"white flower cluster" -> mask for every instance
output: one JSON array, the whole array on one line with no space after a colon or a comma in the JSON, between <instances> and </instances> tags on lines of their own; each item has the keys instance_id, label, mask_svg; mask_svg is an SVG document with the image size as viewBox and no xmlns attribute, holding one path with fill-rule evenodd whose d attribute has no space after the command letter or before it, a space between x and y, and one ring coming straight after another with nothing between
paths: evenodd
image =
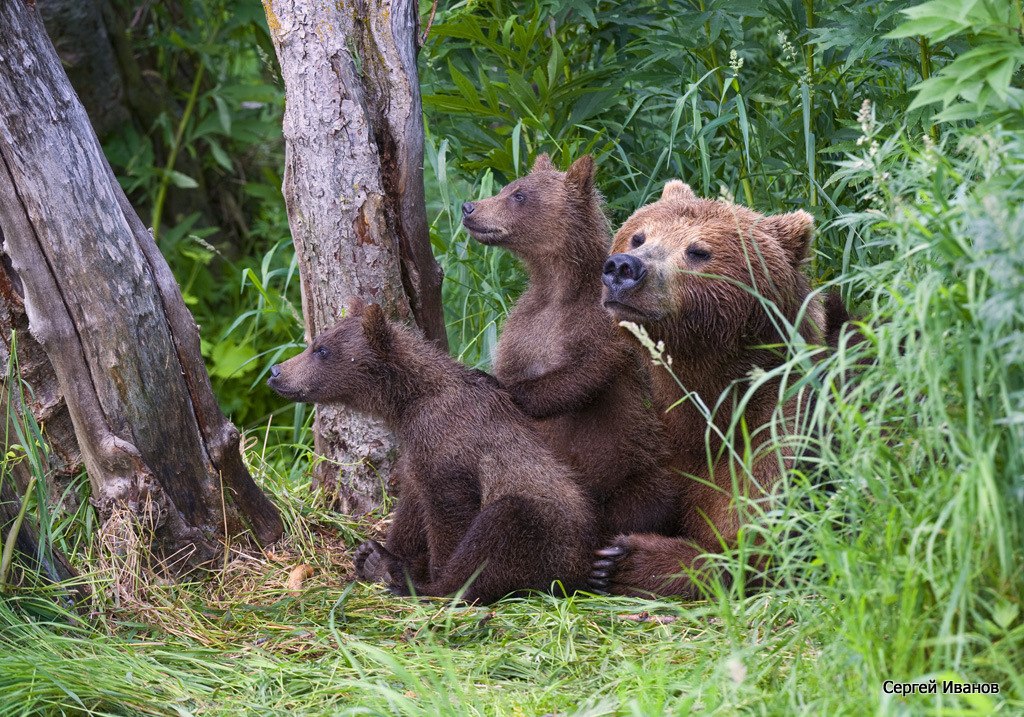
<instances>
[{"instance_id":1,"label":"white flower cluster","mask_svg":"<svg viewBox=\"0 0 1024 717\"><path fill-rule=\"evenodd\" d=\"M733 76L737 76L739 71L743 66L744 62L743 58L738 56L737 50L730 50L729 65L733 73Z\"/></svg>"},{"instance_id":2,"label":"white flower cluster","mask_svg":"<svg viewBox=\"0 0 1024 717\"><path fill-rule=\"evenodd\" d=\"M794 44L789 40L788 35L785 31L779 31L777 36L782 49L783 58L790 63L794 63L798 60L799 54Z\"/></svg>"},{"instance_id":3,"label":"white flower cluster","mask_svg":"<svg viewBox=\"0 0 1024 717\"><path fill-rule=\"evenodd\" d=\"M665 346L664 342L660 340L656 343L650 337L645 327L634 322L627 321L623 321L618 324L634 335L637 339L649 352L655 365L663 365L669 368L672 364L672 357L664 354Z\"/></svg>"}]
</instances>

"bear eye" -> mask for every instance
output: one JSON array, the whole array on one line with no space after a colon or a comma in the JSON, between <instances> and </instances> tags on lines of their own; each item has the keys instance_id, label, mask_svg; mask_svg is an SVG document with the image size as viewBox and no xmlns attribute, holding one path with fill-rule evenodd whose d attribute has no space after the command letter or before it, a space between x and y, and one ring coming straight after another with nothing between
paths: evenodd
<instances>
[{"instance_id":1,"label":"bear eye","mask_svg":"<svg viewBox=\"0 0 1024 717\"><path fill-rule=\"evenodd\" d=\"M314 350L315 354L322 358L326 358L328 354L328 350L325 346L321 345Z\"/></svg>"},{"instance_id":2,"label":"bear eye","mask_svg":"<svg viewBox=\"0 0 1024 717\"><path fill-rule=\"evenodd\" d=\"M711 257L711 252L701 247L692 246L686 249L686 254L689 259L697 261L708 261Z\"/></svg>"},{"instance_id":3,"label":"bear eye","mask_svg":"<svg viewBox=\"0 0 1024 717\"><path fill-rule=\"evenodd\" d=\"M640 246L645 242L646 238L644 233L640 232L632 236L630 243L632 248L636 248Z\"/></svg>"},{"instance_id":4,"label":"bear eye","mask_svg":"<svg viewBox=\"0 0 1024 717\"><path fill-rule=\"evenodd\" d=\"M518 203L523 203L526 199L525 195L521 192L516 191L512 196L513 200Z\"/></svg>"}]
</instances>

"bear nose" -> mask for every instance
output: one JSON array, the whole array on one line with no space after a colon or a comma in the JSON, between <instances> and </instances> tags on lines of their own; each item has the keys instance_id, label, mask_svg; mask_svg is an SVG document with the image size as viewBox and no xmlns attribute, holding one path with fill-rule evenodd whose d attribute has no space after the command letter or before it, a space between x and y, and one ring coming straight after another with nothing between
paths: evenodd
<instances>
[{"instance_id":1,"label":"bear nose","mask_svg":"<svg viewBox=\"0 0 1024 717\"><path fill-rule=\"evenodd\" d=\"M280 365L273 365L270 369L270 376L272 379L280 376L281 372Z\"/></svg>"},{"instance_id":2,"label":"bear nose","mask_svg":"<svg viewBox=\"0 0 1024 717\"><path fill-rule=\"evenodd\" d=\"M640 283L646 275L646 271L641 261L633 255L620 253L613 255L604 263L602 281L609 289L622 290L632 289Z\"/></svg>"},{"instance_id":3,"label":"bear nose","mask_svg":"<svg viewBox=\"0 0 1024 717\"><path fill-rule=\"evenodd\" d=\"M472 214L475 208L474 203L472 202L465 202L462 206L462 211L465 217Z\"/></svg>"}]
</instances>

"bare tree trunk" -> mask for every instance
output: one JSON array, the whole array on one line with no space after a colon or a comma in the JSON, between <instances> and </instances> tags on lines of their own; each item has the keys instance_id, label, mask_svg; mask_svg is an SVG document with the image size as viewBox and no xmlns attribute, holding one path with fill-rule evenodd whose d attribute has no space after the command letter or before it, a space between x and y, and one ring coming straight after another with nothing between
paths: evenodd
<instances>
[{"instance_id":1,"label":"bare tree trunk","mask_svg":"<svg viewBox=\"0 0 1024 717\"><path fill-rule=\"evenodd\" d=\"M423 194L422 165L424 139L416 59L417 3L407 0L382 0L348 3L324 3L307 0L263 0L287 92L284 130L286 153L284 192L303 285L302 299L308 340L338 321L349 298L355 295L383 305L393 317L415 321L428 337L447 348L440 298L441 270L431 254ZM362 512L379 505L382 485L394 465L394 440L378 422L333 406L316 407L315 450L326 459L317 468L318 477L337 489L343 511Z\"/></svg>"},{"instance_id":2,"label":"bare tree trunk","mask_svg":"<svg viewBox=\"0 0 1024 717\"><path fill-rule=\"evenodd\" d=\"M78 508L78 494L69 490L72 478L82 470L82 461L70 416L51 364L42 348L29 333L21 280L11 266L9 257L0 249L0 411L0 448L4 452L3 472L0 476L0 544L6 539L19 511L22 496L27 493L33 471L27 448L34 449L40 465L48 506L55 511L72 512ZM52 582L66 581L76 575L66 558L45 541L39 541L38 530L27 515L16 538L16 553L29 568ZM46 445L30 446L37 437ZM26 449L19 455L14 448L17 444ZM3 234L0 230L0 246L3 242Z\"/></svg>"},{"instance_id":3,"label":"bare tree trunk","mask_svg":"<svg viewBox=\"0 0 1024 717\"><path fill-rule=\"evenodd\" d=\"M66 495L71 478L82 470L83 463L68 408L47 355L31 335L24 302L24 289L20 278L11 265L10 258L0 248L0 366L0 372L5 372L13 357L18 376L4 377L0 386L0 405L6 404L10 410L0 410L8 418L24 426L26 422L25 409L31 414L31 421L40 426L48 451L50 473L47 477L47 492L50 505L57 507L63 501L72 501L58 507L70 512L77 508L76 495ZM28 482L15 471L19 491L24 492ZM23 390L10 379L21 379ZM15 441L10 440L3 446L5 451ZM0 230L0 245L5 237Z\"/></svg>"},{"instance_id":4,"label":"bare tree trunk","mask_svg":"<svg viewBox=\"0 0 1024 717\"><path fill-rule=\"evenodd\" d=\"M0 0L0 227L5 237L5 250L23 284L25 309L31 332L47 354L64 395L92 487L92 500L104 518L118 505L147 511L155 522L157 546L166 555L178 553L188 565L206 561L216 553L218 538L245 531L244 519L261 542L274 541L283 531L278 513L253 482L240 458L238 432L219 411L201 358L198 331L164 259L115 180L84 111L68 81L33 4L20 0Z\"/></svg>"}]
</instances>

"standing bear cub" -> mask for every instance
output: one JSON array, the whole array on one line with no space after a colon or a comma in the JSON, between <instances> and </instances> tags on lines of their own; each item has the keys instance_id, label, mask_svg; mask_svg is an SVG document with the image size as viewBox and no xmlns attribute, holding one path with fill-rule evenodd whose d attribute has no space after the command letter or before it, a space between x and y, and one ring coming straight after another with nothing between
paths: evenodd
<instances>
[{"instance_id":1,"label":"standing bear cub","mask_svg":"<svg viewBox=\"0 0 1024 717\"><path fill-rule=\"evenodd\" d=\"M663 429L652 405L647 353L638 351L601 305L601 272L612 239L594 183L594 164L590 155L578 159L565 173L556 170L545 153L538 156L530 174L509 184L496 196L463 205L463 223L470 235L483 244L503 247L522 259L530 275L529 285L509 315L496 348L494 374L525 413L537 420L537 427L555 454L574 468L581 486L596 504L599 531L604 541L625 532L659 532L670 528L676 505L676 482L668 475L666 442Z\"/></svg>"},{"instance_id":2,"label":"standing bear cub","mask_svg":"<svg viewBox=\"0 0 1024 717\"><path fill-rule=\"evenodd\" d=\"M813 218L805 211L767 217L741 206L697 197L686 184L674 179L665 186L661 199L636 211L616 233L611 256L603 266L604 305L617 320L639 323L672 359L673 375L661 365L653 370L654 394L668 433L672 467L680 477L679 521L673 537L641 533L621 536L600 552L604 559L594 564L597 586L632 595L673 594L696 596L708 565L700 556L735 544L742 524L750 518L741 501L766 502L794 454L784 439L798 417L800 395L794 395L779 408L780 379L770 373L785 361L782 347L793 325L808 343L821 344L826 311L817 297L812 297L804 267L813 231Z\"/></svg>"},{"instance_id":3,"label":"standing bear cub","mask_svg":"<svg viewBox=\"0 0 1024 717\"><path fill-rule=\"evenodd\" d=\"M526 590L550 590L555 580L568 592L584 587L596 538L592 506L575 484L571 471L556 459L543 444L530 422L494 382L464 367L420 337L386 319L379 304L367 306L357 299L350 304L347 317L317 338L302 354L272 368L268 384L283 397L302 402L339 403L382 418L398 438L401 455L397 469L403 489L384 548L372 540L358 547L355 558L357 573L361 579L385 581L398 593L448 597L464 588L463 600L490 603L510 593Z\"/></svg>"}]
</instances>

